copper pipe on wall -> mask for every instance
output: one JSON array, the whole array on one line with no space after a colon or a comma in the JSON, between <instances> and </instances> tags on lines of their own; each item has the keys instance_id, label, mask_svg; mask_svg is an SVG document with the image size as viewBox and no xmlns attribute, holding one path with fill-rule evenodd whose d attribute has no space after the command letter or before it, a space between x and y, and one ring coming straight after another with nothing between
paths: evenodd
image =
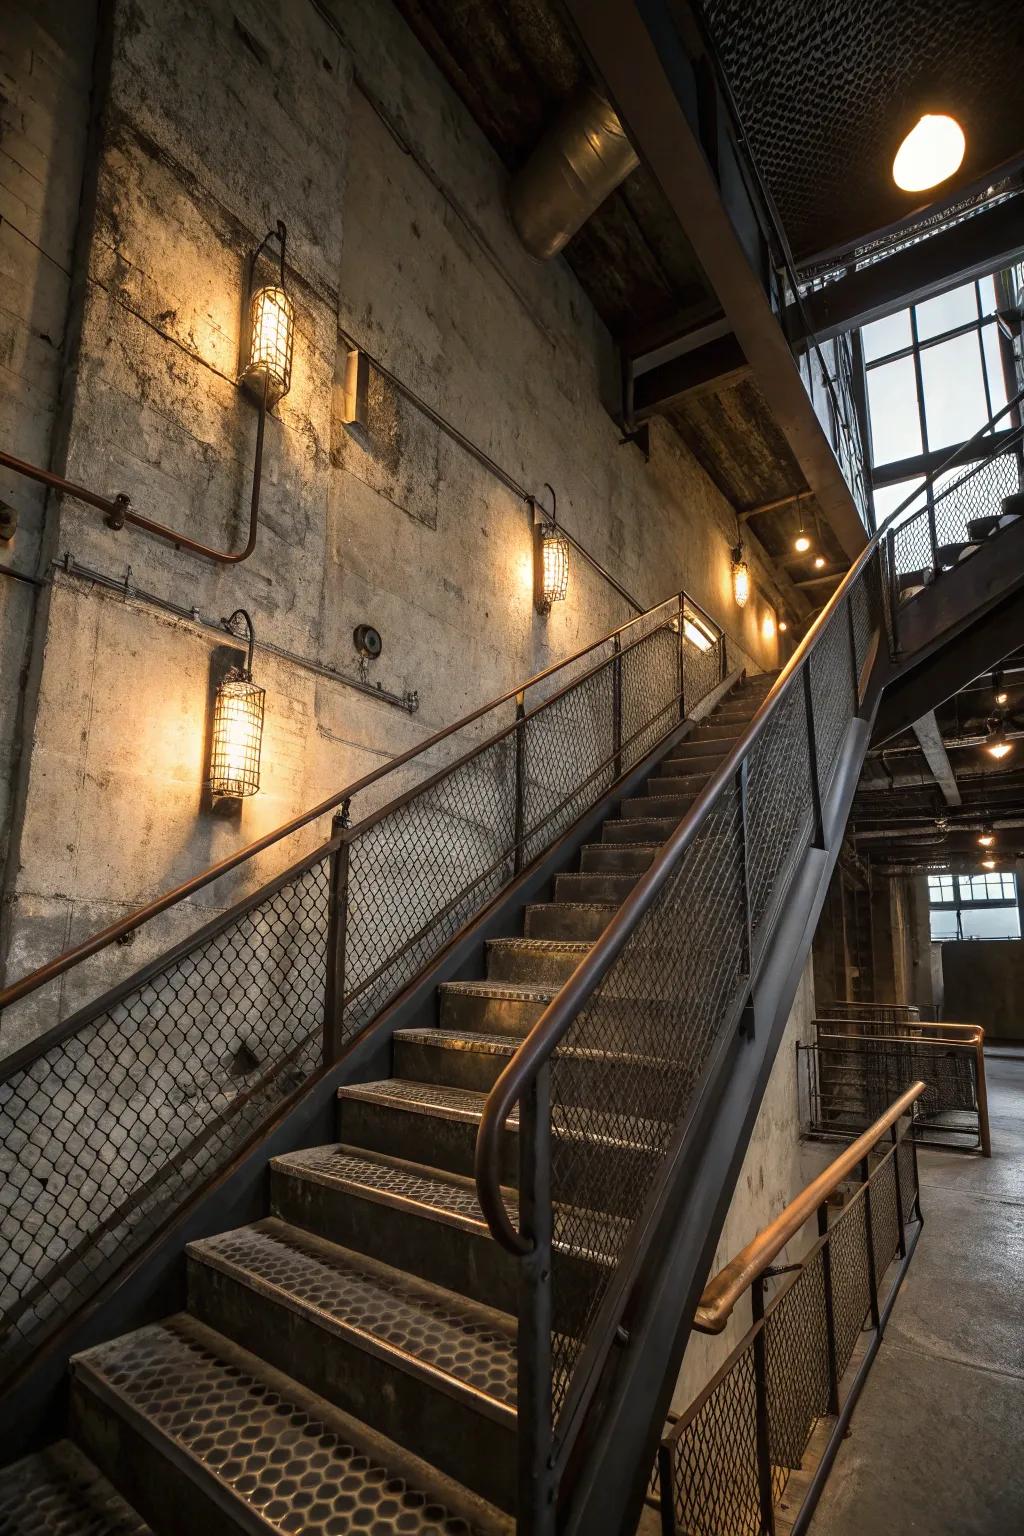
<instances>
[{"instance_id":1,"label":"copper pipe on wall","mask_svg":"<svg viewBox=\"0 0 1024 1536\"><path fill-rule=\"evenodd\" d=\"M267 412L267 378L265 374L263 395L260 400L255 456L250 503L249 533L245 546L240 551L226 551L207 546L148 518L134 510L130 496L123 492L106 497L53 472L32 464L0 449L0 465L102 512L108 527L119 531L127 522L179 548L221 564L235 565L247 560L255 548L258 531L265 421Z\"/></svg>"}]
</instances>

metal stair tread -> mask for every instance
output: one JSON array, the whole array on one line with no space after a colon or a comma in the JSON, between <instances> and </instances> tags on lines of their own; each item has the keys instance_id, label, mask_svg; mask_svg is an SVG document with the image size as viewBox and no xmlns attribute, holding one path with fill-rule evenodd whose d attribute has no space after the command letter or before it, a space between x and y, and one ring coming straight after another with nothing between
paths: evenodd
<instances>
[{"instance_id":1,"label":"metal stair tread","mask_svg":"<svg viewBox=\"0 0 1024 1536\"><path fill-rule=\"evenodd\" d=\"M469 1030L411 1027L395 1030L394 1037L411 1043L430 1044L511 1057L523 1042L516 1036L479 1033ZM669 1061L646 1054L569 1045L560 1047L557 1053L560 1057L584 1062L590 1061L611 1066L641 1066L655 1070L665 1069L672 1065Z\"/></svg>"},{"instance_id":2,"label":"metal stair tread","mask_svg":"<svg viewBox=\"0 0 1024 1536\"><path fill-rule=\"evenodd\" d=\"M559 990L557 986L547 986L533 982L493 981L483 980L441 982L438 988L439 993L449 993L454 995L480 997L496 1000L519 1001L550 1001Z\"/></svg>"},{"instance_id":3,"label":"metal stair tread","mask_svg":"<svg viewBox=\"0 0 1024 1536\"><path fill-rule=\"evenodd\" d=\"M0 1470L0 1531L15 1536L153 1536L150 1528L81 1450L66 1439Z\"/></svg>"},{"instance_id":4,"label":"metal stair tread","mask_svg":"<svg viewBox=\"0 0 1024 1536\"><path fill-rule=\"evenodd\" d=\"M314 1318L329 1331L353 1336L373 1353L461 1395L469 1395L480 1410L512 1423L515 1417L516 1346L515 1319L382 1262L270 1217L257 1223L188 1244L189 1256L229 1274L277 1303Z\"/></svg>"},{"instance_id":5,"label":"metal stair tread","mask_svg":"<svg viewBox=\"0 0 1024 1536\"><path fill-rule=\"evenodd\" d=\"M514 1521L419 1459L185 1313L74 1356L71 1367L78 1381L151 1441L169 1442L168 1453L179 1466L184 1460L245 1512L248 1529L263 1532L302 1531L305 1536L394 1528L416 1536L513 1536Z\"/></svg>"},{"instance_id":6,"label":"metal stair tread","mask_svg":"<svg viewBox=\"0 0 1024 1536\"><path fill-rule=\"evenodd\" d=\"M506 937L486 940L487 949L510 949L547 954L559 954L563 953L584 954L594 946L588 941L554 940L523 936L519 937Z\"/></svg>"},{"instance_id":7,"label":"metal stair tread","mask_svg":"<svg viewBox=\"0 0 1024 1536\"><path fill-rule=\"evenodd\" d=\"M355 1100L365 1103L387 1105L416 1113L474 1123L479 1122L488 1094L447 1085L432 1084L397 1078L390 1078L374 1082L344 1086L337 1090L339 1101ZM629 1147L644 1147L661 1144L661 1122L604 1110L588 1110L593 1133L583 1137L570 1128L559 1125L560 1106L552 1105L552 1129L566 1139ZM650 1124L653 1130L643 1138L623 1134L625 1128L636 1128ZM519 1113L516 1105L506 1120L506 1127L518 1129Z\"/></svg>"},{"instance_id":8,"label":"metal stair tread","mask_svg":"<svg viewBox=\"0 0 1024 1536\"><path fill-rule=\"evenodd\" d=\"M489 1236L489 1228L478 1203L475 1181L471 1178L375 1152L371 1152L337 1143L280 1155L271 1160L272 1169L316 1182L328 1187L354 1190L372 1200L428 1214L435 1219ZM514 1215L517 1205L516 1191L505 1187L503 1194L510 1213Z\"/></svg>"}]
</instances>

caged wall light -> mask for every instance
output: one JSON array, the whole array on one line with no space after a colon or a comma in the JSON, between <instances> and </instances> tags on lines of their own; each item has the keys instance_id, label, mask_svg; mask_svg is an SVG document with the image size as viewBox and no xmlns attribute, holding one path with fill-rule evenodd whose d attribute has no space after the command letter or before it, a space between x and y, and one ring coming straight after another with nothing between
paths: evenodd
<instances>
[{"instance_id":1,"label":"caged wall light","mask_svg":"<svg viewBox=\"0 0 1024 1536\"><path fill-rule=\"evenodd\" d=\"M212 730L209 786L214 808L230 809L233 804L258 792L260 784L260 761L264 718L265 690L253 682L252 669L255 635L251 617L245 609L239 609L223 622L225 629L234 635L237 620L244 622L249 640L244 668L231 667L217 688Z\"/></svg>"},{"instance_id":2,"label":"caged wall light","mask_svg":"<svg viewBox=\"0 0 1024 1536\"><path fill-rule=\"evenodd\" d=\"M554 601L563 601L567 596L569 572L569 541L558 527L556 519L556 496L552 486L546 482L544 487L551 492L552 506L550 514L544 513L542 520L534 524L534 599L537 612L547 615Z\"/></svg>"},{"instance_id":3,"label":"caged wall light","mask_svg":"<svg viewBox=\"0 0 1024 1536\"><path fill-rule=\"evenodd\" d=\"M290 390L294 344L294 309L285 285L286 225L279 219L275 229L268 232L252 257L250 269L250 289L247 357L240 381L270 407ZM256 285L256 271L259 260L275 238L279 248L279 280L275 283Z\"/></svg>"},{"instance_id":4,"label":"caged wall light","mask_svg":"<svg viewBox=\"0 0 1024 1536\"><path fill-rule=\"evenodd\" d=\"M732 551L732 565L731 570L734 600L739 608L745 607L750 595L750 581L749 568L744 558L744 548L741 540Z\"/></svg>"}]
</instances>

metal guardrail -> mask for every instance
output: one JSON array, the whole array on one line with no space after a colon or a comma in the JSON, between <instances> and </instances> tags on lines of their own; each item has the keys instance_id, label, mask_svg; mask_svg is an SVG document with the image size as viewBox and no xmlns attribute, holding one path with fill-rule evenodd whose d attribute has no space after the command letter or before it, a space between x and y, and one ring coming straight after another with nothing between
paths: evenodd
<instances>
[{"instance_id":1,"label":"metal guardrail","mask_svg":"<svg viewBox=\"0 0 1024 1536\"><path fill-rule=\"evenodd\" d=\"M735 1028L766 956L772 931L807 850L824 845L822 812L849 728L864 706L873 663L881 647L895 648L891 533L916 490L874 536L809 630L746 731L718 767L594 946L546 1009L497 1080L486 1101L476 1145L477 1194L493 1236L524 1265L519 1325L521 1375L532 1383L528 1424L520 1439L525 1489L542 1502L563 1473L649 1251L659 1213L685 1174L674 1157L699 1100L701 1084ZM503 1201L501 1152L506 1122L519 1106L519 1224L515 1226ZM580 1265L597 1250L603 1265Z\"/></svg>"},{"instance_id":2,"label":"metal guardrail","mask_svg":"<svg viewBox=\"0 0 1024 1536\"><path fill-rule=\"evenodd\" d=\"M920 1007L909 1004L863 1002L851 1000L839 1000L829 1004L816 1003L816 1011L818 1019L833 1019L893 1022L917 1022L920 1018Z\"/></svg>"},{"instance_id":3,"label":"metal guardrail","mask_svg":"<svg viewBox=\"0 0 1024 1536\"><path fill-rule=\"evenodd\" d=\"M829 1429L791 1530L798 1536L806 1530L875 1354L922 1226L915 1143L908 1130L897 1128L926 1090L921 1082L911 1085L878 1120L709 1283L698 1310L696 1326L720 1332L743 1293L750 1290L752 1325L704 1389L666 1433L658 1454L658 1479L664 1536L771 1536L775 1529L775 1509L795 1471L803 1469L810 1442L820 1425ZM815 1217L819 1236L797 1264L772 1267L786 1242ZM855 1170L860 1182L830 1221L830 1197ZM896 1266L886 1291L886 1275L895 1260ZM781 1287L769 1298L769 1285L778 1281Z\"/></svg>"},{"instance_id":4,"label":"metal guardrail","mask_svg":"<svg viewBox=\"0 0 1024 1536\"><path fill-rule=\"evenodd\" d=\"M913 1131L919 1144L992 1154L984 1055L984 1030L978 1025L947 1022L817 1019L815 1045L799 1047L806 1134L823 1138L844 1137L860 1132L892 1097L918 1078L926 1084Z\"/></svg>"},{"instance_id":5,"label":"metal guardrail","mask_svg":"<svg viewBox=\"0 0 1024 1536\"><path fill-rule=\"evenodd\" d=\"M681 593L548 669L0 992L6 1022L33 999L49 1000L58 985L79 998L103 991L0 1066L0 1381L14 1371L279 1114L295 1094L338 1055L429 960L725 679L725 635L686 593ZM113 947L167 911L172 933L190 925L191 899L220 880L251 881L254 857L306 829L337 808L332 832L277 876L110 988L95 987L125 953Z\"/></svg>"}]
</instances>

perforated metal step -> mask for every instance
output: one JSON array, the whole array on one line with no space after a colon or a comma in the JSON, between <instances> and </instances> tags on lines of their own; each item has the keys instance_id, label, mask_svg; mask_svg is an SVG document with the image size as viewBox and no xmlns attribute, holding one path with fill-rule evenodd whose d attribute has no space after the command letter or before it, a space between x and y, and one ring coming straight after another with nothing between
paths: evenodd
<instances>
[{"instance_id":1,"label":"perforated metal step","mask_svg":"<svg viewBox=\"0 0 1024 1536\"><path fill-rule=\"evenodd\" d=\"M81 1430L115 1459L133 1447L132 1475L144 1480L152 1498L166 1497L183 1471L209 1503L223 1510L231 1523L244 1530L323 1536L359 1532L374 1536L401 1531L413 1536L512 1536L513 1522L467 1490L191 1317L180 1315L84 1353L72 1362ZM171 1516L167 1529L180 1529Z\"/></svg>"},{"instance_id":2,"label":"perforated metal step","mask_svg":"<svg viewBox=\"0 0 1024 1536\"><path fill-rule=\"evenodd\" d=\"M515 1323L512 1317L472 1303L392 1267L330 1243L271 1217L261 1222L188 1245L190 1258L220 1270L287 1308L311 1317L330 1334L349 1334L380 1355L387 1353L412 1374L443 1377L473 1392L481 1410L514 1422L515 1386Z\"/></svg>"},{"instance_id":3,"label":"perforated metal step","mask_svg":"<svg viewBox=\"0 0 1024 1536\"><path fill-rule=\"evenodd\" d=\"M63 1441L0 1471L0 1533L4 1536L152 1536L151 1529L117 1492L95 1466L72 1442Z\"/></svg>"}]
</instances>

